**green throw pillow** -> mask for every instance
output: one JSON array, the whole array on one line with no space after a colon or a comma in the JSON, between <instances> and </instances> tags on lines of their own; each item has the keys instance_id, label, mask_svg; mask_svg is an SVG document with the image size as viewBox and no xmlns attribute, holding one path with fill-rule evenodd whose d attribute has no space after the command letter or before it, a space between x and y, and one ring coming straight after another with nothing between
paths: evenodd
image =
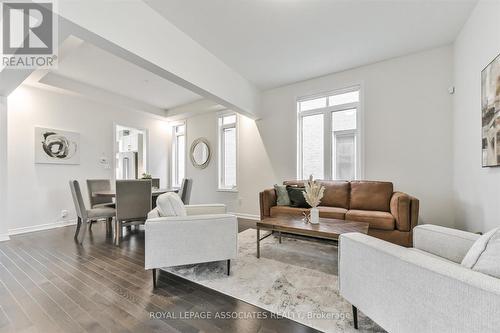
<instances>
[{"instance_id":1,"label":"green throw pillow","mask_svg":"<svg viewBox=\"0 0 500 333\"><path fill-rule=\"evenodd\" d=\"M279 185L275 184L274 187L275 190L277 195L277 205L280 206L290 206L290 200L289 195L287 189L285 185Z\"/></svg>"},{"instance_id":2,"label":"green throw pillow","mask_svg":"<svg viewBox=\"0 0 500 333\"><path fill-rule=\"evenodd\" d=\"M303 208L310 208L310 206L306 201L303 194L305 192L305 188L301 187L288 186L287 189L291 204L292 207Z\"/></svg>"}]
</instances>

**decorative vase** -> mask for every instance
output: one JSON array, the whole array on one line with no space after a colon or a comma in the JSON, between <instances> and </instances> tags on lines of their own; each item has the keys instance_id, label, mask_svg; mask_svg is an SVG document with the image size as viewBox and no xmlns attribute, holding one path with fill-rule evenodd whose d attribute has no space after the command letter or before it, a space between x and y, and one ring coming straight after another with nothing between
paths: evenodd
<instances>
[{"instance_id":1,"label":"decorative vase","mask_svg":"<svg viewBox=\"0 0 500 333\"><path fill-rule=\"evenodd\" d=\"M313 224L319 224L319 211L317 207L314 207L310 209L310 223Z\"/></svg>"}]
</instances>

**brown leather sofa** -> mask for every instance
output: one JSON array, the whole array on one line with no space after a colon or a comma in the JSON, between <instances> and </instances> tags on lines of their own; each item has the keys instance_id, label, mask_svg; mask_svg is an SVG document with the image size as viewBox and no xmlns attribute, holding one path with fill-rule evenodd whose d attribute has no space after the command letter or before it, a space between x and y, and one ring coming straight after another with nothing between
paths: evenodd
<instances>
[{"instance_id":1,"label":"brown leather sofa","mask_svg":"<svg viewBox=\"0 0 500 333\"><path fill-rule=\"evenodd\" d=\"M320 181L325 187L324 195L319 207L320 217L332 218L345 220L365 222L369 223L369 235L397 244L408 247L412 246L412 231L418 222L419 200L405 193L393 191L393 184L390 182L368 181ZM261 219L282 214L300 215L309 209L276 205L276 193L274 188L260 192L260 211ZM303 186L304 181L284 181L283 185Z\"/></svg>"}]
</instances>

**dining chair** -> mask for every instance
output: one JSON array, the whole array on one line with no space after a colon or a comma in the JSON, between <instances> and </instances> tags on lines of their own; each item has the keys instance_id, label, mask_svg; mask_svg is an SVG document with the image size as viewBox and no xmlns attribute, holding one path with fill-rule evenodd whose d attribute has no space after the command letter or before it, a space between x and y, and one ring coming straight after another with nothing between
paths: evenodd
<instances>
[{"instance_id":1,"label":"dining chair","mask_svg":"<svg viewBox=\"0 0 500 333\"><path fill-rule=\"evenodd\" d=\"M152 184L152 188L159 189L160 187L160 178L152 178L151 180Z\"/></svg>"},{"instance_id":2,"label":"dining chair","mask_svg":"<svg viewBox=\"0 0 500 333\"><path fill-rule=\"evenodd\" d=\"M99 208L86 209L81 192L79 182L75 180L71 180L69 183L76 212L77 216L77 224L76 231L74 237L76 241L82 244L85 237L86 230L86 226L91 220L106 219L106 230L108 234L111 230L111 224L112 220L116 213L115 209L111 207L97 207ZM80 241L78 238L80 230L83 227L82 233Z\"/></svg>"},{"instance_id":3,"label":"dining chair","mask_svg":"<svg viewBox=\"0 0 500 333\"><path fill-rule=\"evenodd\" d=\"M87 179L88 194L91 208L106 207L115 207L115 203L111 197L97 196L93 196L93 193L100 191L107 191L111 190L111 181L108 179Z\"/></svg>"},{"instance_id":4,"label":"dining chair","mask_svg":"<svg viewBox=\"0 0 500 333\"><path fill-rule=\"evenodd\" d=\"M116 180L116 209L115 232L115 244L119 246L123 233L123 227L142 224L147 220L147 214L152 210L152 188L151 179L145 180Z\"/></svg>"},{"instance_id":5,"label":"dining chair","mask_svg":"<svg viewBox=\"0 0 500 333\"><path fill-rule=\"evenodd\" d=\"M193 180L189 178L185 178L182 180L181 187L178 193L181 199L185 205L189 204L190 200L192 184Z\"/></svg>"}]
</instances>

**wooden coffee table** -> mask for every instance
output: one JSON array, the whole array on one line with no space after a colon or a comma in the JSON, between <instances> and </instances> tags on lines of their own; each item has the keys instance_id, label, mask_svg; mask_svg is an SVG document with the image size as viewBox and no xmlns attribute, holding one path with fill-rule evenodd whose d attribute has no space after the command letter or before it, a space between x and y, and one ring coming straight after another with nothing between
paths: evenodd
<instances>
[{"instance_id":1,"label":"wooden coffee table","mask_svg":"<svg viewBox=\"0 0 500 333\"><path fill-rule=\"evenodd\" d=\"M264 219L256 223L257 229L257 258L260 258L260 241L270 236L274 232L278 232L279 243L281 243L282 232L283 233L294 235L306 236L323 239L334 240L338 240L340 234L351 232L358 232L366 234L368 233L369 224L364 222L358 222L335 219L327 218L319 218L319 224L306 224L301 216L281 215L278 216ZM261 238L260 233L261 229L272 231Z\"/></svg>"}]
</instances>

